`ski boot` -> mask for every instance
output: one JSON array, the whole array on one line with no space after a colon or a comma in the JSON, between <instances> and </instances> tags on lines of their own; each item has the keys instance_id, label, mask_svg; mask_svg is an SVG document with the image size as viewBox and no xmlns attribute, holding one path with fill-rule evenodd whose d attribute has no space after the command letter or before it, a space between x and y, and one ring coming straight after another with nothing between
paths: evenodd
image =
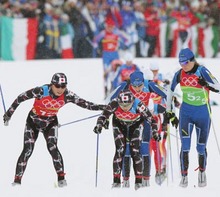
<instances>
[{"instance_id":1,"label":"ski boot","mask_svg":"<svg viewBox=\"0 0 220 197\"><path fill-rule=\"evenodd\" d=\"M123 188L129 188L130 186L130 184L129 179L124 179L122 185Z\"/></svg>"},{"instance_id":2,"label":"ski boot","mask_svg":"<svg viewBox=\"0 0 220 197\"><path fill-rule=\"evenodd\" d=\"M112 189L115 188L120 188L121 186L121 184L120 177L114 177L113 184L112 185Z\"/></svg>"},{"instance_id":3,"label":"ski boot","mask_svg":"<svg viewBox=\"0 0 220 197\"><path fill-rule=\"evenodd\" d=\"M185 188L188 186L188 177L186 176L182 176L179 186Z\"/></svg>"},{"instance_id":4,"label":"ski boot","mask_svg":"<svg viewBox=\"0 0 220 197\"><path fill-rule=\"evenodd\" d=\"M14 182L10 184L13 186L21 186L21 183Z\"/></svg>"},{"instance_id":5,"label":"ski boot","mask_svg":"<svg viewBox=\"0 0 220 197\"><path fill-rule=\"evenodd\" d=\"M142 178L137 178L136 176L135 183L135 190L137 190L143 187L142 182Z\"/></svg>"},{"instance_id":6,"label":"ski boot","mask_svg":"<svg viewBox=\"0 0 220 197\"><path fill-rule=\"evenodd\" d=\"M149 177L143 177L142 182L143 187L149 187L150 186L150 182Z\"/></svg>"},{"instance_id":7,"label":"ski boot","mask_svg":"<svg viewBox=\"0 0 220 197\"><path fill-rule=\"evenodd\" d=\"M21 184L21 177L17 176L15 176L14 181L11 185L14 186L20 186Z\"/></svg>"},{"instance_id":8,"label":"ski boot","mask_svg":"<svg viewBox=\"0 0 220 197\"><path fill-rule=\"evenodd\" d=\"M157 171L155 175L155 182L159 185L161 185L164 181L166 177L166 170L163 170L160 172Z\"/></svg>"},{"instance_id":9,"label":"ski boot","mask_svg":"<svg viewBox=\"0 0 220 197\"><path fill-rule=\"evenodd\" d=\"M198 187L205 187L207 184L206 174L205 171L199 171L198 176Z\"/></svg>"},{"instance_id":10,"label":"ski boot","mask_svg":"<svg viewBox=\"0 0 220 197\"><path fill-rule=\"evenodd\" d=\"M58 183L58 187L62 188L63 187L67 186L67 183L65 179L61 180L59 180Z\"/></svg>"},{"instance_id":11,"label":"ski boot","mask_svg":"<svg viewBox=\"0 0 220 197\"><path fill-rule=\"evenodd\" d=\"M137 190L143 187L142 183L135 183L135 190Z\"/></svg>"}]
</instances>

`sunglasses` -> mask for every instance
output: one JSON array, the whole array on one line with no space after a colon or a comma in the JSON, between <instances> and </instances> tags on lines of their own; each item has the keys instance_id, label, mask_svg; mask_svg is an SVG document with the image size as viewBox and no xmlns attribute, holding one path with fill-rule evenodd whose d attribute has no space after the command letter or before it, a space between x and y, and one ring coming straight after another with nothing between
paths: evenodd
<instances>
[{"instance_id":1,"label":"sunglasses","mask_svg":"<svg viewBox=\"0 0 220 197\"><path fill-rule=\"evenodd\" d=\"M181 67L182 66L186 66L190 61L188 60L184 62L180 62Z\"/></svg>"},{"instance_id":2,"label":"sunglasses","mask_svg":"<svg viewBox=\"0 0 220 197\"><path fill-rule=\"evenodd\" d=\"M142 83L140 84L132 84L133 87L140 87L144 84Z\"/></svg>"},{"instance_id":3,"label":"sunglasses","mask_svg":"<svg viewBox=\"0 0 220 197\"><path fill-rule=\"evenodd\" d=\"M123 111L127 111L130 110L131 106L132 108L133 103L134 102L130 103L125 103L127 104L123 103L119 103L119 105Z\"/></svg>"},{"instance_id":4,"label":"sunglasses","mask_svg":"<svg viewBox=\"0 0 220 197\"><path fill-rule=\"evenodd\" d=\"M53 84L57 89L62 88L62 89L66 88L66 84L61 84L63 85L57 84Z\"/></svg>"}]
</instances>

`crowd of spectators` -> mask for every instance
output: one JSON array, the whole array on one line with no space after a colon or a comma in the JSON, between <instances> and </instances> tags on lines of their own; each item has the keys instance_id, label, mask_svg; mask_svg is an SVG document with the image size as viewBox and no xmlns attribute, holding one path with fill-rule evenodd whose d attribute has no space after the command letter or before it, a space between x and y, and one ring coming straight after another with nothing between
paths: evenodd
<instances>
[{"instance_id":1,"label":"crowd of spectators","mask_svg":"<svg viewBox=\"0 0 220 197\"><path fill-rule=\"evenodd\" d=\"M70 34L73 53L75 58L83 58L100 57L102 48L99 45L99 53L93 53L98 48L94 48L93 39L97 34L105 28L105 22L108 17L112 18L115 22L115 27L126 33L131 41L131 46L135 47L134 53L136 57L163 57L157 50L157 46L159 37L160 23L170 23L175 20L179 23L179 36L183 43L187 40L188 33L187 28L193 25L204 27L210 25L215 26L219 29L218 34L220 39L220 0L129 0L41 0L0 0L0 16L6 16L14 18L37 18L39 23L38 28L38 33L36 59L41 59L62 58L61 54L60 37L62 31L60 28L61 24L68 24L68 34ZM172 31L165 39L166 50L165 57L171 57L172 38ZM212 56L215 57L219 54L217 53ZM172 29L167 29L171 31Z\"/></svg>"}]
</instances>

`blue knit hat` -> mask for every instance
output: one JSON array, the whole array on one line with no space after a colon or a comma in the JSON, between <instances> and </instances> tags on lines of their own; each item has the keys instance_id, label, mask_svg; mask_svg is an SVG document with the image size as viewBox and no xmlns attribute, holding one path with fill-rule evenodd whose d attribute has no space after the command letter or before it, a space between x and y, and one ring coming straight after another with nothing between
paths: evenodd
<instances>
[{"instance_id":1,"label":"blue knit hat","mask_svg":"<svg viewBox=\"0 0 220 197\"><path fill-rule=\"evenodd\" d=\"M143 73L139 71L134 71L136 72L131 73L130 78L131 85L135 86L139 86L143 84L144 82L144 78Z\"/></svg>"},{"instance_id":2,"label":"blue knit hat","mask_svg":"<svg viewBox=\"0 0 220 197\"><path fill-rule=\"evenodd\" d=\"M184 48L186 49L182 49L179 54L179 61L180 65L182 63L184 63L188 61L192 61L194 59L194 55L192 51L188 48Z\"/></svg>"}]
</instances>

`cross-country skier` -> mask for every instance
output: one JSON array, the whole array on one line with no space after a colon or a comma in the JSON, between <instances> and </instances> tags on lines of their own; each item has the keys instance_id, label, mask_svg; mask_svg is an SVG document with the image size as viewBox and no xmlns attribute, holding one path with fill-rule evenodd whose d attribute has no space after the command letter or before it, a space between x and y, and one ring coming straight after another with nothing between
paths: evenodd
<instances>
[{"instance_id":1,"label":"cross-country skier","mask_svg":"<svg viewBox=\"0 0 220 197\"><path fill-rule=\"evenodd\" d=\"M180 157L181 171L182 177L179 185L182 187L187 187L188 185L189 152L191 147L191 136L195 125L196 139L196 147L198 154L198 163L199 167L198 180L198 187L205 187L207 184L206 176L207 152L206 148L210 129L210 123L211 113L209 101L209 90L220 93L220 85L216 79L207 68L201 65L197 62L193 53L189 48L184 48L179 53L179 62L182 68L176 72L172 80L171 86L168 92L167 101L167 117L168 119L174 115L171 108L172 96L176 86L179 83L183 94L182 99L183 101L180 108L179 117L179 132L181 140L181 148Z\"/></svg>"},{"instance_id":2,"label":"cross-country skier","mask_svg":"<svg viewBox=\"0 0 220 197\"><path fill-rule=\"evenodd\" d=\"M158 105L163 105L165 109L166 107L166 102L164 98L163 98L159 95L153 92L152 92L150 97L153 101L154 105L154 110L153 114L156 121L157 121L158 127L158 132L161 136L161 140L158 142L153 139L151 139L150 144L150 150L151 156L153 152L154 153L153 155L156 173L155 176L155 180L157 184L161 185L165 179L166 177L166 169L167 157L166 148L167 128L167 124L168 123L164 122L164 117L165 113L158 113ZM150 71L145 69L144 70L145 77L149 80L153 80L157 85L162 86L165 90L168 84L170 84L170 81L164 78L163 74L159 72L159 68L158 64L155 62L150 64ZM176 97L174 97L175 103L175 107L178 107L179 103Z\"/></svg>"},{"instance_id":3,"label":"cross-country skier","mask_svg":"<svg viewBox=\"0 0 220 197\"><path fill-rule=\"evenodd\" d=\"M161 140L158 142L156 141L152 138L150 141L150 154L152 157L152 152L155 154L153 155L156 173L155 174L155 182L160 185L162 184L165 179L166 175L166 147L167 129L167 124L163 122L164 118L163 118L165 113L163 112L167 109L166 108L164 105L162 100L164 100L162 97L153 92L152 91L150 99L152 99L154 104L153 116L157 123L158 131L161 137ZM164 110L158 110L158 107L159 105L161 109L163 107Z\"/></svg>"},{"instance_id":4,"label":"cross-country skier","mask_svg":"<svg viewBox=\"0 0 220 197\"><path fill-rule=\"evenodd\" d=\"M133 165L135 176L135 190L139 189L142 185L142 158L140 152L140 148L142 137L143 124L142 124L144 120L150 124L152 128L152 135L155 140L159 140L156 123L151 113L147 107L128 90L126 90L119 93L119 96L111 101L103 112L99 117L96 125L94 129L94 133L101 133L102 128L105 127L106 122L108 122L110 115L113 114L113 121L112 119L114 140L116 149L113 161L113 187L121 187L121 181L120 179L121 175L123 158L125 154L126 146L126 138L128 138L130 142L130 148L131 156L133 161Z\"/></svg>"},{"instance_id":5,"label":"cross-country skier","mask_svg":"<svg viewBox=\"0 0 220 197\"><path fill-rule=\"evenodd\" d=\"M151 81L147 80L145 80L142 72L140 71L134 71L130 76L130 80L123 82L120 86L116 88L110 99L112 99L116 97L120 91L124 89L124 90L128 89L132 92L134 96L140 100L148 107L151 92L155 92L156 93L164 98L166 98L166 94L162 88L155 83ZM144 126L142 142L141 147L141 153L143 160L143 185L145 186L149 186L150 184L149 180L150 176L150 170L151 164L150 159L149 144L151 137L151 128L148 122L144 120ZM130 159L130 155L129 151L126 151L126 154L124 160L124 165L125 169L124 172L124 176L123 187L129 187L130 166L129 163ZM164 106L158 105L158 112L161 113L165 111L165 110ZM176 119L173 119L172 122L175 126L176 122Z\"/></svg>"},{"instance_id":6,"label":"cross-country skier","mask_svg":"<svg viewBox=\"0 0 220 197\"><path fill-rule=\"evenodd\" d=\"M159 85L162 85L160 86L166 87L166 85L170 84L170 81L169 80L165 78L163 74L159 72L159 66L156 62L152 62L150 65L150 69L153 74L153 81Z\"/></svg>"},{"instance_id":7,"label":"cross-country skier","mask_svg":"<svg viewBox=\"0 0 220 197\"><path fill-rule=\"evenodd\" d=\"M94 46L97 47L101 42L102 50L102 54L104 73L104 81L105 95L106 97L109 93L111 87L108 87L110 82L110 86L111 86L111 82L109 77L111 76L111 62L114 60L119 59L119 51L118 53L120 42L121 42L127 46L129 45L127 35L115 27L115 23L112 19L108 19L107 21L106 19L106 28L102 31L96 36L94 37L93 42Z\"/></svg>"},{"instance_id":8,"label":"cross-country skier","mask_svg":"<svg viewBox=\"0 0 220 197\"><path fill-rule=\"evenodd\" d=\"M64 166L62 156L58 149L57 142L58 138L57 134L58 130L58 123L57 114L60 108L66 104L72 102L80 107L85 108L89 110L103 110L105 107L105 105L99 105L85 100L81 98L77 95L71 91L67 89L67 77L62 73L55 73L52 78L51 83L41 86L36 87L25 92L19 95L12 104L4 115L3 117L4 123L7 126L13 114L19 105L23 102L30 99L34 98L35 100L33 106L28 115L25 128L24 135L24 144L23 149L18 159L16 169L13 185L20 185L24 173L27 165L28 160L33 152L34 146L40 132L43 134L46 141L48 150L52 158L54 167L56 171L58 178L58 186L63 187L67 185L65 178Z\"/></svg>"},{"instance_id":9,"label":"cross-country skier","mask_svg":"<svg viewBox=\"0 0 220 197\"><path fill-rule=\"evenodd\" d=\"M125 63L121 65L117 71L115 72L112 82L112 90L113 90L120 85L121 82L129 79L130 78L130 74L134 72L135 71L140 71L140 69L137 65L133 63L134 57L132 53L128 52L127 52L124 57Z\"/></svg>"}]
</instances>

